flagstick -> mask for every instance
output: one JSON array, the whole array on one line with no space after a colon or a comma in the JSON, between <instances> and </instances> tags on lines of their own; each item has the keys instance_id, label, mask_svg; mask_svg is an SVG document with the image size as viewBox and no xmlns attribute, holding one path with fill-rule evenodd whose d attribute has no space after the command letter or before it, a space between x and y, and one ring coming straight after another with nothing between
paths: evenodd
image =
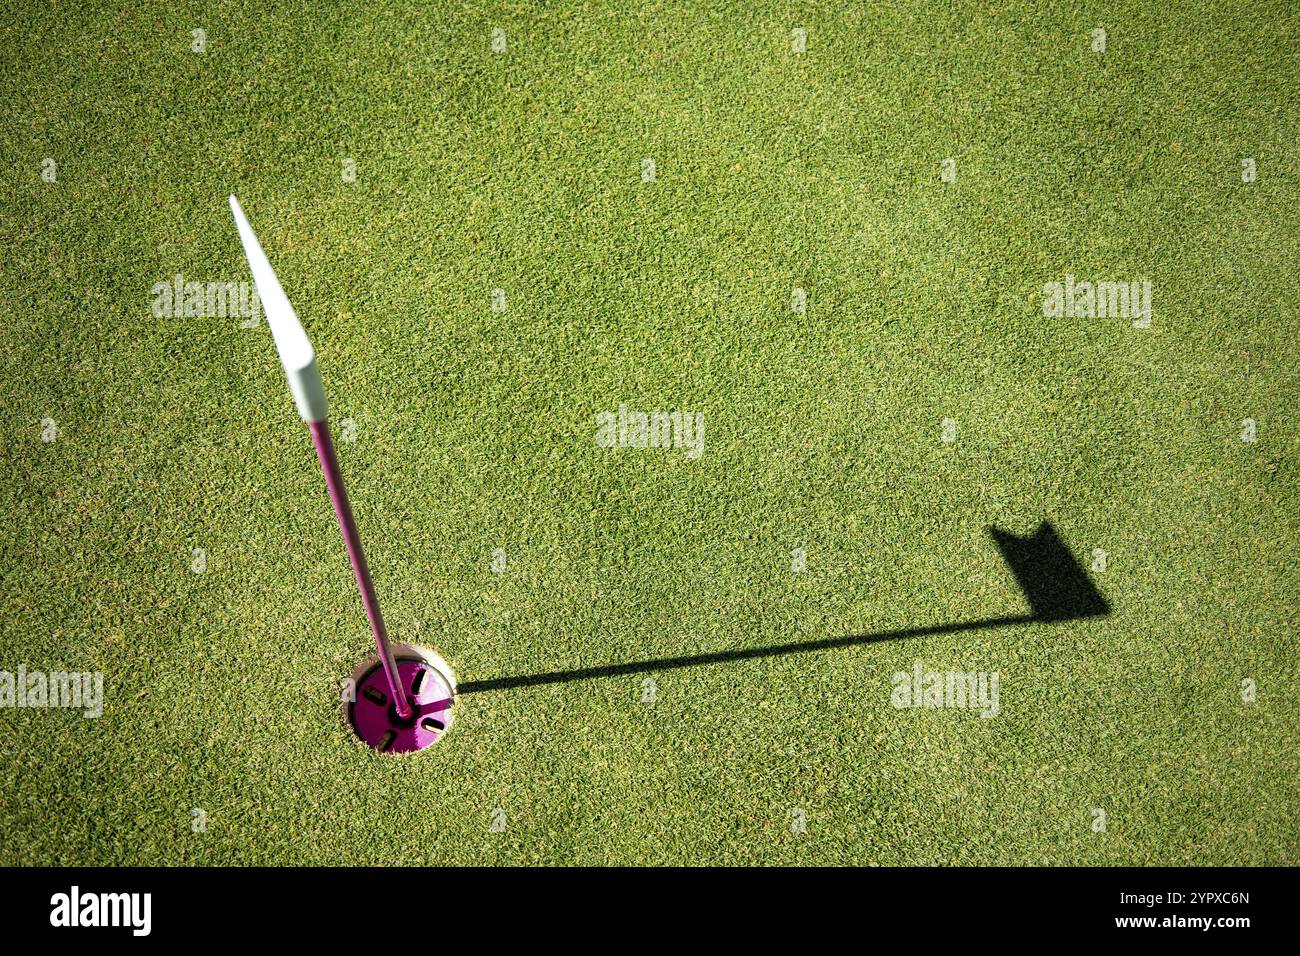
<instances>
[{"instance_id":1,"label":"flagstick","mask_svg":"<svg viewBox=\"0 0 1300 956\"><path fill-rule=\"evenodd\" d=\"M397 714L403 720L411 718L412 710L398 673L376 595L353 516L326 420L308 422L329 494L335 512L375 641L380 659L392 696Z\"/></svg>"},{"instance_id":2,"label":"flagstick","mask_svg":"<svg viewBox=\"0 0 1300 956\"><path fill-rule=\"evenodd\" d=\"M412 718L413 710L401 683L349 503L327 423L328 405L312 347L236 198L231 195L230 205L266 316L300 416L308 423L375 642L397 716L404 721Z\"/></svg>"}]
</instances>

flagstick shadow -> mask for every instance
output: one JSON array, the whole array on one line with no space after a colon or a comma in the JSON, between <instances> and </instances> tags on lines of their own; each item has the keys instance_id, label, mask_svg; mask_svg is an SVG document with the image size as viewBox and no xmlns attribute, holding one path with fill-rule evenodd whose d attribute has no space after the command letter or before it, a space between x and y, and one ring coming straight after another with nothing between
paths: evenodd
<instances>
[{"instance_id":1,"label":"flagstick shadow","mask_svg":"<svg viewBox=\"0 0 1300 956\"><path fill-rule=\"evenodd\" d=\"M1012 615L974 621L846 636L813 641L639 661L569 670L465 682L459 685L458 690L461 694L529 687L668 670L856 646L894 640L1032 623L1039 619L1033 615Z\"/></svg>"},{"instance_id":2,"label":"flagstick shadow","mask_svg":"<svg viewBox=\"0 0 1300 956\"><path fill-rule=\"evenodd\" d=\"M1108 615L1110 608L1049 522L1044 521L1030 537L1020 537L993 527L989 531L1033 611L1029 614L1008 615L968 621L844 636L812 641L714 652L464 682L457 689L462 694L513 689L675 669L836 649L903 639L991 629L1034 623L1053 623Z\"/></svg>"}]
</instances>

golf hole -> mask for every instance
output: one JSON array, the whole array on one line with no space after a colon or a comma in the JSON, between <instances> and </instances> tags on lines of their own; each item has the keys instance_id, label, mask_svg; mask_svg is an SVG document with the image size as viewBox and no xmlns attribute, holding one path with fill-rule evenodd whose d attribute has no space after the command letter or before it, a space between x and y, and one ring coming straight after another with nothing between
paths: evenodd
<instances>
[{"instance_id":1,"label":"golf hole","mask_svg":"<svg viewBox=\"0 0 1300 956\"><path fill-rule=\"evenodd\" d=\"M416 752L435 744L447 731L452 724L456 687L454 674L444 659L433 650L416 645L397 644L392 649L399 677L408 693L413 712L409 718L400 718L392 700L381 662L377 656L373 656L353 671L354 700L345 702L345 716L350 727L369 746L383 753L400 754Z\"/></svg>"}]
</instances>

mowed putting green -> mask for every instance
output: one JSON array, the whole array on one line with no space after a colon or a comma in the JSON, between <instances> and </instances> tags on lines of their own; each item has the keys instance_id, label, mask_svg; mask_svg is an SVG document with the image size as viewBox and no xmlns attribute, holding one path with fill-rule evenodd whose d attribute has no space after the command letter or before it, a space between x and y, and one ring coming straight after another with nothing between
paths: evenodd
<instances>
[{"instance_id":1,"label":"mowed putting green","mask_svg":"<svg viewBox=\"0 0 1300 956\"><path fill-rule=\"evenodd\" d=\"M0 863L1294 864L1299 862L1297 602L1297 66L1300 14L1287 3L900 3L277 5L134 5L73 12L29 4L0 23L0 296L0 672L102 674L102 716L65 708L0 706ZM340 683L373 648L308 433L294 412L265 322L164 305L157 285L250 281L225 197L237 194L317 349L345 477L392 638L439 648L465 689L446 739L410 758L378 755L353 738L340 713ZM989 528L1027 540L1047 521L1110 612L1037 616ZM897 707L931 672L997 676L997 707ZM636 412L680 413L667 447L635 447ZM1051 308L1051 282L1074 285L1069 309Z\"/></svg>"}]
</instances>

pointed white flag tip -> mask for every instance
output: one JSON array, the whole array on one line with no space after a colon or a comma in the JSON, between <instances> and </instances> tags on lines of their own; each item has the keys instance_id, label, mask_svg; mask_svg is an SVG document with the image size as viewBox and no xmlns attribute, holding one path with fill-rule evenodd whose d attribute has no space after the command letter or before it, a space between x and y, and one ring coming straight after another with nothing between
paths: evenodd
<instances>
[{"instance_id":1,"label":"pointed white flag tip","mask_svg":"<svg viewBox=\"0 0 1300 956\"><path fill-rule=\"evenodd\" d=\"M314 350L235 196L231 195L229 200L234 219L265 315L289 383L290 390L301 417L308 422L323 421L327 416L327 400L315 358Z\"/></svg>"}]
</instances>

